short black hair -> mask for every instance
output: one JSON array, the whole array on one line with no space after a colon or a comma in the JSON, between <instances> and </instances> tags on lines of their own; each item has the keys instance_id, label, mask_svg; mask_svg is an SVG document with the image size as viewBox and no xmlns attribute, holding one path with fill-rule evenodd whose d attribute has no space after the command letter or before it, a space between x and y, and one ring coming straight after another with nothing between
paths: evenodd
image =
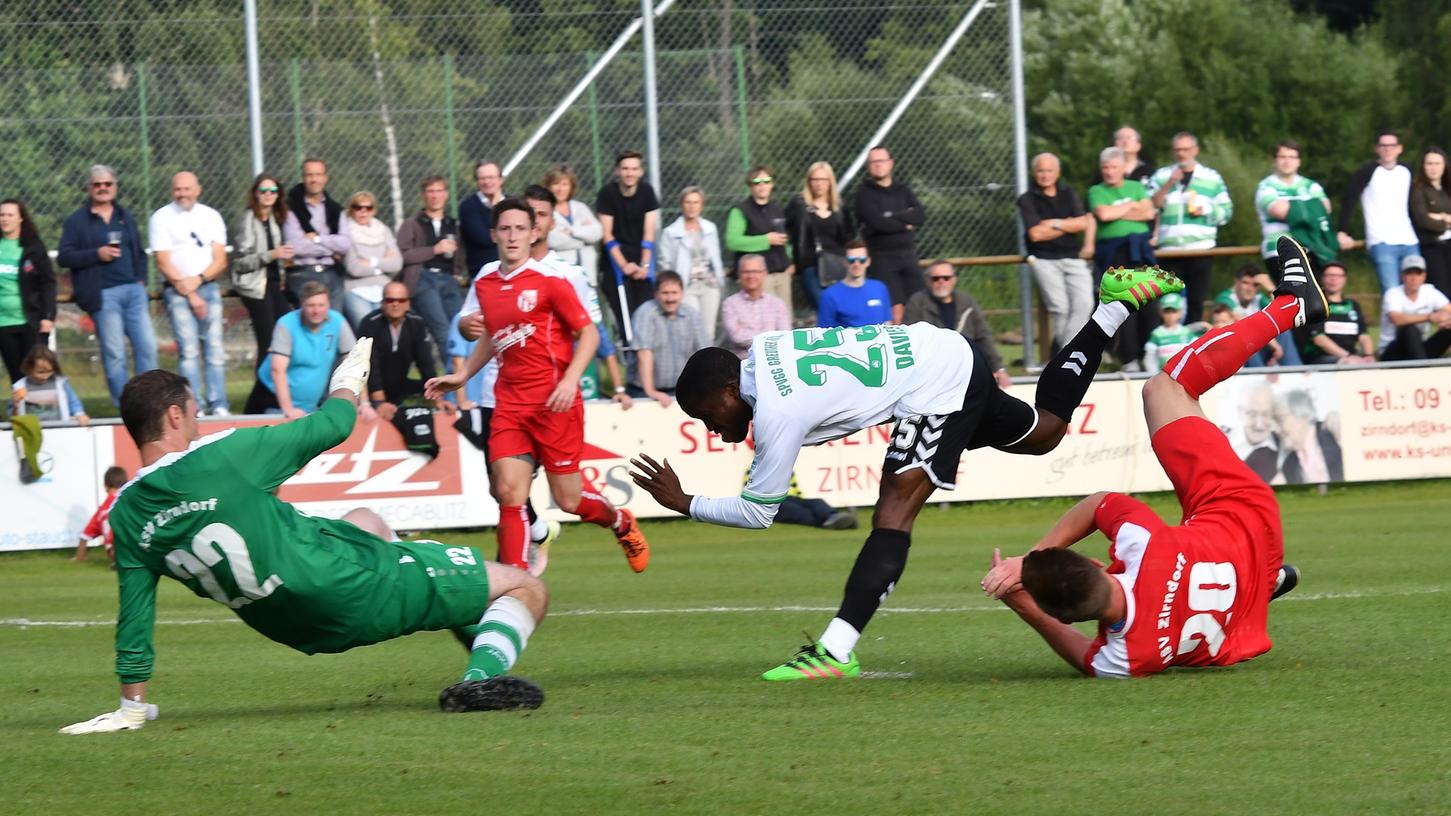
<instances>
[{"instance_id":1,"label":"short black hair","mask_svg":"<svg viewBox=\"0 0 1451 816\"><path fill-rule=\"evenodd\" d=\"M1287 149L1294 150L1298 156L1302 151L1300 144L1295 139L1287 138L1279 141L1276 145L1271 154L1272 157L1277 157L1278 153L1281 149Z\"/></svg>"},{"instance_id":2,"label":"short black hair","mask_svg":"<svg viewBox=\"0 0 1451 816\"><path fill-rule=\"evenodd\" d=\"M722 348L713 346L698 350L688 360L677 379L675 396L678 402L693 405L710 396L721 392L728 386L740 387L740 360L734 353Z\"/></svg>"},{"instance_id":3,"label":"short black hair","mask_svg":"<svg viewBox=\"0 0 1451 816\"><path fill-rule=\"evenodd\" d=\"M1246 263L1237 268L1235 272L1235 278L1237 279L1254 277L1261 273L1262 269L1257 264L1251 263Z\"/></svg>"},{"instance_id":4,"label":"short black hair","mask_svg":"<svg viewBox=\"0 0 1451 816\"><path fill-rule=\"evenodd\" d=\"M538 184L530 184L525 189L522 196L525 200L546 202L553 207L557 203L556 196L547 188Z\"/></svg>"},{"instance_id":5,"label":"short black hair","mask_svg":"<svg viewBox=\"0 0 1451 816\"><path fill-rule=\"evenodd\" d=\"M103 476L103 484L106 489L118 489L124 485L128 479L127 471L122 467L113 465L107 468Z\"/></svg>"},{"instance_id":6,"label":"short black hair","mask_svg":"<svg viewBox=\"0 0 1451 816\"><path fill-rule=\"evenodd\" d=\"M667 283L674 283L684 289L684 282L682 276L674 271L667 270L657 273L654 290L658 292L663 285Z\"/></svg>"},{"instance_id":7,"label":"short black hair","mask_svg":"<svg viewBox=\"0 0 1451 816\"><path fill-rule=\"evenodd\" d=\"M124 387L120 399L121 417L137 448L161 436L166 413L170 406L179 406L185 411L189 394L189 384L187 379L176 373L161 369L154 369L134 376Z\"/></svg>"},{"instance_id":8,"label":"short black hair","mask_svg":"<svg viewBox=\"0 0 1451 816\"><path fill-rule=\"evenodd\" d=\"M533 210L524 199L517 197L506 197L492 208L492 223L497 224L502 213L513 210L522 212L527 215L531 227L536 225L536 217Z\"/></svg>"},{"instance_id":9,"label":"short black hair","mask_svg":"<svg viewBox=\"0 0 1451 816\"><path fill-rule=\"evenodd\" d=\"M631 158L643 161L642 155L639 151L632 149L626 149L618 152L615 157L615 165L617 166L625 160Z\"/></svg>"},{"instance_id":10,"label":"short black hair","mask_svg":"<svg viewBox=\"0 0 1451 816\"><path fill-rule=\"evenodd\" d=\"M1046 549L1030 551L1022 561L1021 580L1024 588L1044 612L1061 621L1085 621L1097 619L1104 613L1113 596L1108 585L1103 579L1103 570L1086 557L1069 549Z\"/></svg>"}]
</instances>

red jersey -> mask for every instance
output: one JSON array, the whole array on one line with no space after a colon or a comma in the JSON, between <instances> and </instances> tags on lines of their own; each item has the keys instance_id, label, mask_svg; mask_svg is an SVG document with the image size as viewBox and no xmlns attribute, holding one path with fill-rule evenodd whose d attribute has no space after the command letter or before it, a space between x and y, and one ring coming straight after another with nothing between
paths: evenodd
<instances>
[{"instance_id":1,"label":"red jersey","mask_svg":"<svg viewBox=\"0 0 1451 816\"><path fill-rule=\"evenodd\" d=\"M574 334L592 322L570 282L530 258L505 278L499 262L489 263L481 269L468 293L462 313L480 311L501 365L495 387L496 410L541 410L573 358Z\"/></svg>"},{"instance_id":2,"label":"red jersey","mask_svg":"<svg viewBox=\"0 0 1451 816\"><path fill-rule=\"evenodd\" d=\"M1266 630L1268 604L1280 562L1272 563L1266 548L1253 546L1250 534L1221 523L1197 526L1192 516L1184 526L1168 526L1146 505L1124 494L1110 494L1095 511L1095 525L1111 540L1109 574L1123 585L1127 603L1125 619L1115 628L1101 623L1099 633L1084 659L1093 676L1123 677L1151 675L1172 666L1227 666L1262 654L1273 646Z\"/></svg>"},{"instance_id":3,"label":"red jersey","mask_svg":"<svg viewBox=\"0 0 1451 816\"><path fill-rule=\"evenodd\" d=\"M109 522L109 514L118 494L117 492L110 492L92 516L82 532L82 538L91 539L104 536L104 545L110 550L113 543L113 532Z\"/></svg>"}]
</instances>

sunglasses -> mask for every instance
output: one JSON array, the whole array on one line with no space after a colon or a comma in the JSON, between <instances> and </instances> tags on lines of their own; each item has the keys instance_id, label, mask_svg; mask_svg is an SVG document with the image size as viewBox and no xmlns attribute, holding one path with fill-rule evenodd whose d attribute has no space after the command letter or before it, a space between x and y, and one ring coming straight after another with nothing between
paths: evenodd
<instances>
[{"instance_id":1,"label":"sunglasses","mask_svg":"<svg viewBox=\"0 0 1451 816\"><path fill-rule=\"evenodd\" d=\"M374 211L375 209L374 205L364 204L358 204L360 205L355 205L352 209L359 212L364 211Z\"/></svg>"},{"instance_id":2,"label":"sunglasses","mask_svg":"<svg viewBox=\"0 0 1451 816\"><path fill-rule=\"evenodd\" d=\"M199 248L205 248L205 244L195 232L188 233L192 239L196 244Z\"/></svg>"},{"instance_id":3,"label":"sunglasses","mask_svg":"<svg viewBox=\"0 0 1451 816\"><path fill-rule=\"evenodd\" d=\"M773 179L772 177L758 177L750 179L750 183L754 185L765 184L772 183Z\"/></svg>"},{"instance_id":4,"label":"sunglasses","mask_svg":"<svg viewBox=\"0 0 1451 816\"><path fill-rule=\"evenodd\" d=\"M868 256L846 256L847 263L860 264L866 263L870 260Z\"/></svg>"},{"instance_id":5,"label":"sunglasses","mask_svg":"<svg viewBox=\"0 0 1451 816\"><path fill-rule=\"evenodd\" d=\"M279 188L275 186L264 186L257 188L257 192L261 194L275 193L279 192Z\"/></svg>"},{"instance_id":6,"label":"sunglasses","mask_svg":"<svg viewBox=\"0 0 1451 816\"><path fill-rule=\"evenodd\" d=\"M116 183L115 181L96 181L91 183L91 187L96 188L107 188L114 187Z\"/></svg>"},{"instance_id":7,"label":"sunglasses","mask_svg":"<svg viewBox=\"0 0 1451 816\"><path fill-rule=\"evenodd\" d=\"M935 275L929 277L929 280L933 282L942 282L954 280L955 276L947 275Z\"/></svg>"},{"instance_id":8,"label":"sunglasses","mask_svg":"<svg viewBox=\"0 0 1451 816\"><path fill-rule=\"evenodd\" d=\"M410 298L406 297L397 298L397 297L389 298L391 297L386 297L381 301L386 304L398 304L410 302Z\"/></svg>"}]
</instances>

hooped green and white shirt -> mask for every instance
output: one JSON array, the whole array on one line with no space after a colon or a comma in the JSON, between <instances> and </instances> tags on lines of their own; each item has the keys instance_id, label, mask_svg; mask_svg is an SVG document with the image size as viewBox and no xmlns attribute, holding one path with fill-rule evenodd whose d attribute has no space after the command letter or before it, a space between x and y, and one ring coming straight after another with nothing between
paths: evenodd
<instances>
[{"instance_id":1,"label":"hooped green and white shirt","mask_svg":"<svg viewBox=\"0 0 1451 816\"><path fill-rule=\"evenodd\" d=\"M739 497L694 497L689 512L694 519L723 525L750 528L767 528L789 491L794 464L801 447L834 440L892 419L924 415L945 415L962 409L974 363L968 341L956 331L918 323L910 325L870 325L858 328L814 328L764 333L755 337L741 369L741 394L753 407L754 460L746 486Z\"/></svg>"},{"instance_id":2,"label":"hooped green and white shirt","mask_svg":"<svg viewBox=\"0 0 1451 816\"><path fill-rule=\"evenodd\" d=\"M1202 164L1197 164L1187 185L1169 182L1176 166L1170 165L1159 168L1146 184L1150 196L1156 194L1160 188L1168 186L1159 217L1158 249L1201 249L1215 247L1218 227L1228 223L1233 215L1233 207L1227 186L1218 172Z\"/></svg>"},{"instance_id":3,"label":"hooped green and white shirt","mask_svg":"<svg viewBox=\"0 0 1451 816\"><path fill-rule=\"evenodd\" d=\"M1329 200L1322 186L1317 182L1297 174L1288 183L1273 173L1259 181L1255 195L1255 202L1262 229L1262 257L1269 258L1278 256L1276 245L1279 237L1290 233L1289 223L1273 219L1268 213L1269 206L1276 201L1283 199L1299 201L1321 200L1326 202L1328 211Z\"/></svg>"}]
</instances>

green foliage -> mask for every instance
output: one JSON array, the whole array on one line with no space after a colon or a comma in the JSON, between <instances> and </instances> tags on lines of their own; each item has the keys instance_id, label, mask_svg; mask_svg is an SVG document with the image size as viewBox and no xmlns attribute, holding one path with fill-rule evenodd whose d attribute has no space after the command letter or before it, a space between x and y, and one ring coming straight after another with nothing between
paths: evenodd
<instances>
[{"instance_id":1,"label":"green foliage","mask_svg":"<svg viewBox=\"0 0 1451 816\"><path fill-rule=\"evenodd\" d=\"M1226 164L1241 162L1245 171L1227 179L1238 210L1231 233L1237 243L1254 243L1258 234L1240 226L1253 221L1253 186L1271 171L1270 150L1279 139L1293 137L1303 144L1304 172L1335 192L1356 166L1368 160L1374 130L1393 114L1396 59L1377 39L1333 33L1320 18L1295 15L1284 0L1248 4L1161 0L1054 0L1026 17L1025 72L1030 94L1029 126L1035 148L1061 153L1069 180L1082 185L1094 174L1098 150L1111 142L1111 130L1128 122L1143 134L1144 152L1152 160L1167 161L1169 137L1183 129L1201 135L1203 162L1224 172Z\"/></svg>"}]
</instances>

